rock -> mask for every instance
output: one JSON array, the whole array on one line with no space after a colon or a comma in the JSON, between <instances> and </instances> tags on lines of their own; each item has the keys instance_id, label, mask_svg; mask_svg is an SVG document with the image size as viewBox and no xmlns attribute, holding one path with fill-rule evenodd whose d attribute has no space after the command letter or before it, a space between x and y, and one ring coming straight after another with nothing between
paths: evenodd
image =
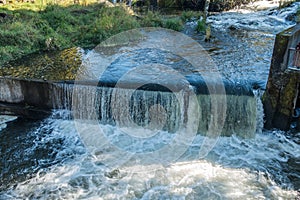
<instances>
[{"instance_id":1,"label":"rock","mask_svg":"<svg viewBox=\"0 0 300 200\"><path fill-rule=\"evenodd\" d=\"M120 176L120 172L119 169L114 169L116 170L113 170L110 172L105 173L105 176L112 179L113 178L118 178Z\"/></svg>"}]
</instances>

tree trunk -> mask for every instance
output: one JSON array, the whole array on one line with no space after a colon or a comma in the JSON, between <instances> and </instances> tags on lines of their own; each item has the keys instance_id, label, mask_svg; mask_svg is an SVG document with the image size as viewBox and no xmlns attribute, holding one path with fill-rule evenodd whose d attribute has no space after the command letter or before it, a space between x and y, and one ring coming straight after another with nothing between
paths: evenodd
<instances>
[{"instance_id":1,"label":"tree trunk","mask_svg":"<svg viewBox=\"0 0 300 200\"><path fill-rule=\"evenodd\" d=\"M210 25L209 26L206 22L208 16L208 12L209 8L210 0L205 0L204 13L204 21L206 25L206 31L205 29L206 34L205 37L205 41L208 42L210 41L211 34L211 30Z\"/></svg>"},{"instance_id":2,"label":"tree trunk","mask_svg":"<svg viewBox=\"0 0 300 200\"><path fill-rule=\"evenodd\" d=\"M204 13L204 19L206 22L207 15L208 17L208 12L210 1L211 0L205 0Z\"/></svg>"}]
</instances>

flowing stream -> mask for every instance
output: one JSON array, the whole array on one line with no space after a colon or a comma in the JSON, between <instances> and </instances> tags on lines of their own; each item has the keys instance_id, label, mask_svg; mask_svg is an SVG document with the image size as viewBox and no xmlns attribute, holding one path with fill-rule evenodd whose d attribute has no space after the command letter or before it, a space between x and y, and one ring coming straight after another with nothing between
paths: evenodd
<instances>
[{"instance_id":1,"label":"flowing stream","mask_svg":"<svg viewBox=\"0 0 300 200\"><path fill-rule=\"evenodd\" d=\"M191 30L193 22L188 23L186 32L200 43L206 49L225 79L236 84L247 82L260 89L254 91L254 95L229 95L227 99L227 116L223 122L227 134L217 134L218 127L205 121L215 121L204 117L198 121L193 114L196 109L191 99L186 100L184 93L165 91L158 93L151 91L118 89L114 96L112 88L103 87L98 91L86 86L76 87L75 109L70 110L58 109L62 102L58 103L50 116L40 120L33 120L0 116L0 199L173 199L295 199L300 196L300 132L267 131L262 129L263 113L260 94L266 83L275 35L278 32L294 24L286 18L296 11L299 5L297 3L286 9L279 11L275 9L246 13L226 12L208 17L214 34L211 43L204 43L200 37ZM127 128L122 124L128 113L115 113L107 107L107 102L116 102L118 108L124 107L126 102L117 94L131 95L130 114L132 121L141 126ZM157 63L164 62L163 54L155 52L145 53L148 59ZM112 64L122 64L125 68L136 63L135 56L129 63L121 59ZM196 94L196 100L207 106L207 98L202 94ZM199 106L205 114L205 106ZM144 104L139 103L140 98L144 99ZM84 105L76 101L83 99ZM174 59L169 62L175 63L179 60ZM149 104L150 108L140 108ZM126 54L127 58L132 58L130 54ZM115 72L113 66L110 72ZM180 105L184 105L183 111ZM69 97L68 93L63 95Z\"/></svg>"},{"instance_id":2,"label":"flowing stream","mask_svg":"<svg viewBox=\"0 0 300 200\"><path fill-rule=\"evenodd\" d=\"M299 2L293 4L289 7L279 10L275 8L268 8L270 9L255 12L251 10L239 9L210 16L208 20L212 27L212 38L210 43L204 42L203 37L199 38L199 34L196 34L188 28L187 33L192 35L193 38L199 41L202 46L208 51L216 64L225 77L232 79L251 80L260 87L264 88L267 82L275 38L276 34L295 24L296 17L295 14L299 6ZM193 22L188 23L188 27L192 27L196 24ZM261 1L263 5L272 1ZM273 4L268 6L274 6Z\"/></svg>"}]
</instances>

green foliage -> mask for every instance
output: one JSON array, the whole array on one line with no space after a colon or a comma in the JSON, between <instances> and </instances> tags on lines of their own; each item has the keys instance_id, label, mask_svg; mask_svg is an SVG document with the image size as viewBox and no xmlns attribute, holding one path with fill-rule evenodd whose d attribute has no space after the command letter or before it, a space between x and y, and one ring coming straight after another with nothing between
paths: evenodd
<instances>
[{"instance_id":1,"label":"green foliage","mask_svg":"<svg viewBox=\"0 0 300 200\"><path fill-rule=\"evenodd\" d=\"M204 20L198 20L197 22L196 31L199 32L204 32L206 29L206 24Z\"/></svg>"},{"instance_id":2,"label":"green foliage","mask_svg":"<svg viewBox=\"0 0 300 200\"><path fill-rule=\"evenodd\" d=\"M203 18L204 14L202 12L198 11L183 11L181 14L181 19L184 23L185 22L195 19L199 19L202 15Z\"/></svg>"},{"instance_id":3,"label":"green foliage","mask_svg":"<svg viewBox=\"0 0 300 200\"><path fill-rule=\"evenodd\" d=\"M30 26L19 21L15 21L9 24L6 24L5 28L1 27L0 32L0 39L1 37L0 43L1 51L0 58L1 56L1 61L5 61L5 58L16 57L20 56L21 55L33 52L38 50L42 47L43 43L43 36L38 32L40 31Z\"/></svg>"},{"instance_id":4,"label":"green foliage","mask_svg":"<svg viewBox=\"0 0 300 200\"><path fill-rule=\"evenodd\" d=\"M161 15L157 12L153 12L149 11L141 20L140 22L141 26L146 27L161 27L174 30L176 31L180 31L183 30L183 23L182 19L177 17L167 18Z\"/></svg>"},{"instance_id":5,"label":"green foliage","mask_svg":"<svg viewBox=\"0 0 300 200\"><path fill-rule=\"evenodd\" d=\"M126 13L122 7L117 7L115 8L108 8L102 9L102 11L100 14L97 25L102 30L103 30L107 37L108 37L114 34L120 33L120 32L139 27L139 23L137 22L135 18Z\"/></svg>"},{"instance_id":6,"label":"green foliage","mask_svg":"<svg viewBox=\"0 0 300 200\"><path fill-rule=\"evenodd\" d=\"M105 7L101 4L96 4L83 7L78 5L63 7L56 5L49 5L45 10L37 12L26 10L20 10L12 11L4 8L0 8L0 12L6 14L5 18L0 18L0 65L9 60L18 58L24 55L38 51L52 50L57 49L63 49L76 46L87 48L94 47L107 38L117 33L139 27L141 27L137 20L133 17L122 7L115 7L113 8Z\"/></svg>"},{"instance_id":7,"label":"green foliage","mask_svg":"<svg viewBox=\"0 0 300 200\"><path fill-rule=\"evenodd\" d=\"M166 19L164 22L164 23L163 27L169 29L175 30L176 31L182 31L183 29L183 24L181 20L177 18L172 18L170 19Z\"/></svg>"},{"instance_id":8,"label":"green foliage","mask_svg":"<svg viewBox=\"0 0 300 200\"><path fill-rule=\"evenodd\" d=\"M4 47L6 48L1 47L0 50L0 55L1 61L0 59L0 64L3 64L4 61L13 60L11 59L17 58L23 55L23 54L19 49L19 48L15 46L11 46L7 45L7 46Z\"/></svg>"},{"instance_id":9,"label":"green foliage","mask_svg":"<svg viewBox=\"0 0 300 200\"><path fill-rule=\"evenodd\" d=\"M149 11L146 15L142 18L141 22L140 22L143 27L161 27L163 26L163 22L162 18L159 14L158 12L154 12Z\"/></svg>"},{"instance_id":10,"label":"green foliage","mask_svg":"<svg viewBox=\"0 0 300 200\"><path fill-rule=\"evenodd\" d=\"M140 27L162 27L179 31L183 30L183 23L193 18L200 18L201 12L190 12L192 11L183 12L181 17L177 17L167 18L161 15L157 12L150 12L138 19L130 15L126 9L122 7L106 7L102 4L94 4L86 6L75 5L64 7L57 5L49 5L43 10L35 11L23 9L17 10L11 10L4 7L0 8L0 13L5 13L5 17L0 17L0 66L5 62L14 59L19 58L24 55L39 51L58 50L73 47L92 48L111 36L124 31ZM206 28L204 23L198 23L197 31L201 31Z\"/></svg>"},{"instance_id":11,"label":"green foliage","mask_svg":"<svg viewBox=\"0 0 300 200\"><path fill-rule=\"evenodd\" d=\"M77 23L77 19L72 14L70 11L62 7L55 5L51 5L47 7L41 14L42 19L46 20L49 24L51 28L52 28L56 31L58 29L62 26L67 25L78 25Z\"/></svg>"},{"instance_id":12,"label":"green foliage","mask_svg":"<svg viewBox=\"0 0 300 200\"><path fill-rule=\"evenodd\" d=\"M1 5L1 7L9 10L22 10L20 9L25 10L38 11L42 10L44 6L42 5L42 1L44 0L35 0L35 3L27 3L23 2L25 3L19 1L18 3L16 0L12 1L15 3L8 3L4 5Z\"/></svg>"}]
</instances>

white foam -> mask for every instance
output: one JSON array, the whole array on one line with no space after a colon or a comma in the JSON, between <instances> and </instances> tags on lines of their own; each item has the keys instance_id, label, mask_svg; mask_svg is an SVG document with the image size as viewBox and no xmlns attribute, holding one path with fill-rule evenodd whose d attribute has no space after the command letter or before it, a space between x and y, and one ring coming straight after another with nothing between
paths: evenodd
<instances>
[{"instance_id":1,"label":"white foam","mask_svg":"<svg viewBox=\"0 0 300 200\"><path fill-rule=\"evenodd\" d=\"M198 198L203 199L207 199L216 197L230 199L293 199L296 195L296 191L282 189L273 181L267 177L265 173L252 171L248 169L223 167L204 160L195 161L179 162L173 164L167 167L163 167L158 165L142 166L137 165L126 168L121 168L115 177L109 178L105 176L104 169L96 166L89 160L81 160L86 163L65 164L64 166L57 166L51 169L51 171L42 176L38 176L19 185L14 189L8 192L7 196L14 198L33 198L37 199L50 198L77 199L81 198L92 199L175 199ZM149 169L135 174L135 170L142 168Z\"/></svg>"},{"instance_id":2,"label":"white foam","mask_svg":"<svg viewBox=\"0 0 300 200\"><path fill-rule=\"evenodd\" d=\"M287 17L296 13L298 8L299 8L300 4L299 2L291 4L293 5L280 10L272 10L274 9L253 12L255 11L250 10L252 9L244 11L238 10L233 10L219 14L210 16L208 19L208 23L211 23L213 27L217 28L219 30L225 30L230 27L238 29L251 31L256 30L266 32L276 33L284 30L296 24L295 22L289 21L288 22Z\"/></svg>"},{"instance_id":3,"label":"white foam","mask_svg":"<svg viewBox=\"0 0 300 200\"><path fill-rule=\"evenodd\" d=\"M7 122L13 121L17 119L17 117L15 116L4 115L0 115L0 131L5 128L7 127Z\"/></svg>"},{"instance_id":4,"label":"white foam","mask_svg":"<svg viewBox=\"0 0 300 200\"><path fill-rule=\"evenodd\" d=\"M199 150L205 138L204 136L197 135L193 142L182 157L166 165L158 159L148 164L130 161L134 156L129 158L130 162L120 163L114 167L107 168L101 155L117 160L122 158L116 157L114 142L93 153L86 153L78 142L79 138L72 120L50 119L45 120L51 124L52 132L44 136L36 145L42 145L53 138L64 138L62 151L72 153L76 156L71 159L63 160L64 154L59 154L57 158L63 161L53 165L47 170L41 170L34 177L10 187L7 191L0 193L0 198L11 199L84 199L187 199L197 198L204 199L218 198L231 199L294 199L297 194L292 188L289 182L278 183L278 180L284 180L287 175L280 164L287 162L289 156L294 157L300 157L300 145L289 139L280 131L257 133L255 138L243 139L236 136L226 137L220 137L215 146L205 159L199 160ZM126 138L118 128L106 125L99 125L104 129L110 129L112 141L120 141L125 142L128 149L135 149L137 153L144 144L132 143L126 143ZM172 138L170 133L166 132L162 136L149 140L147 145L154 143L169 143L162 138ZM160 158L168 159L167 154ZM49 126L45 122L43 126Z\"/></svg>"}]
</instances>

